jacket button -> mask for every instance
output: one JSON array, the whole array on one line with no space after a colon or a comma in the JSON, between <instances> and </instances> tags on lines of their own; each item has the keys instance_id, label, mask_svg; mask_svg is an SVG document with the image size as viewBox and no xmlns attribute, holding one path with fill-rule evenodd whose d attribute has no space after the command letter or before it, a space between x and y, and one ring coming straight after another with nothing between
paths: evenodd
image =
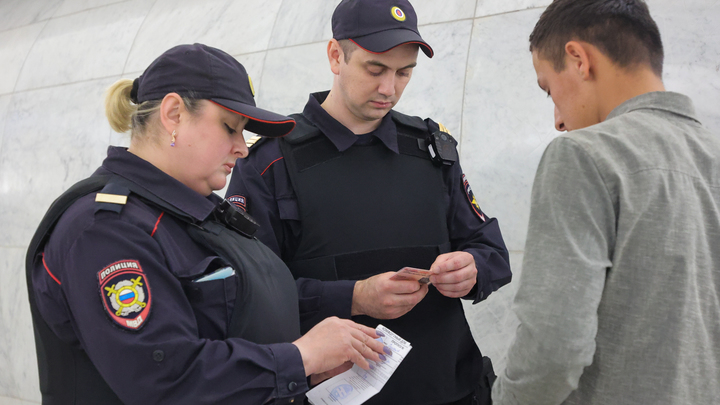
<instances>
[{"instance_id":1,"label":"jacket button","mask_svg":"<svg viewBox=\"0 0 720 405\"><path fill-rule=\"evenodd\" d=\"M295 382L290 382L288 386L288 390L292 392L293 391L297 388L297 383Z\"/></svg>"},{"instance_id":2,"label":"jacket button","mask_svg":"<svg viewBox=\"0 0 720 405\"><path fill-rule=\"evenodd\" d=\"M161 350L155 350L153 353L153 360L157 362L160 362L164 360L164 352Z\"/></svg>"}]
</instances>

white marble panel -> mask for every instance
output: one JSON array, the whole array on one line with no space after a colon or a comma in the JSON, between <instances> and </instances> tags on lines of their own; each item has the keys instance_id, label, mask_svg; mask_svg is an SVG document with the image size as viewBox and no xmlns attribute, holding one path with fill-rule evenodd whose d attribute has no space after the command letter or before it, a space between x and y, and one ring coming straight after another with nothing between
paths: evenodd
<instances>
[{"instance_id":1,"label":"white marble panel","mask_svg":"<svg viewBox=\"0 0 720 405\"><path fill-rule=\"evenodd\" d=\"M472 20L466 20L449 23L431 25L423 27L423 38L433 47L435 54L432 59L428 59L423 52L419 52L418 59L418 65L413 71L413 76L396 108L400 112L424 118L429 117L443 124L459 139L464 132L461 127L462 105L465 80L465 71L467 64L468 49L472 27Z\"/></svg>"},{"instance_id":2,"label":"white marble panel","mask_svg":"<svg viewBox=\"0 0 720 405\"><path fill-rule=\"evenodd\" d=\"M9 397L0 396L0 404L5 405L38 405L41 403L40 400L36 401L27 401Z\"/></svg>"},{"instance_id":3,"label":"white marble panel","mask_svg":"<svg viewBox=\"0 0 720 405\"><path fill-rule=\"evenodd\" d=\"M176 45L197 42L218 48L232 55L264 51L268 46L276 16L282 0L207 0L202 2L194 0L157 0L138 33L128 60L125 71L142 71L156 58L166 50Z\"/></svg>"},{"instance_id":4,"label":"white marble panel","mask_svg":"<svg viewBox=\"0 0 720 405\"><path fill-rule=\"evenodd\" d=\"M4 136L3 137L5 125L7 121L7 117L6 119L9 104L12 98L12 95L1 95L0 98L0 155L2 152L2 148Z\"/></svg>"},{"instance_id":5,"label":"white marble panel","mask_svg":"<svg viewBox=\"0 0 720 405\"><path fill-rule=\"evenodd\" d=\"M150 4L143 0L135 0L54 19L49 22L30 51L18 80L16 90L23 90L68 83L114 75L121 73L136 33L149 9Z\"/></svg>"},{"instance_id":6,"label":"white marble panel","mask_svg":"<svg viewBox=\"0 0 720 405\"><path fill-rule=\"evenodd\" d=\"M88 10L126 1L129 0L64 0L53 16L55 18Z\"/></svg>"},{"instance_id":7,"label":"white marble panel","mask_svg":"<svg viewBox=\"0 0 720 405\"><path fill-rule=\"evenodd\" d=\"M552 0L505 0L501 1L495 0L477 0L477 7L475 13L475 17L480 17L493 15L529 9L530 8L545 7L552 3ZM497 34L509 32L506 30L502 30L495 33Z\"/></svg>"},{"instance_id":8,"label":"white marble panel","mask_svg":"<svg viewBox=\"0 0 720 405\"><path fill-rule=\"evenodd\" d=\"M513 281L494 292L486 300L474 305L467 301L463 301L464 310L474 338L482 353L492 359L496 375L501 370L505 368L508 348L514 337L519 321L511 308L517 289L522 266L523 254L518 252L510 252L510 259L513 275Z\"/></svg>"},{"instance_id":9,"label":"white marble panel","mask_svg":"<svg viewBox=\"0 0 720 405\"><path fill-rule=\"evenodd\" d=\"M54 14L64 0L5 0L0 3L0 31L3 31L47 20Z\"/></svg>"},{"instance_id":10,"label":"white marble panel","mask_svg":"<svg viewBox=\"0 0 720 405\"><path fill-rule=\"evenodd\" d=\"M3 225L3 231L0 235L0 246L26 246L45 211L52 201L75 182L91 174L103 160L111 131L104 115L103 92L114 80L103 79L15 94L8 108L0 160L0 221Z\"/></svg>"},{"instance_id":11,"label":"white marble panel","mask_svg":"<svg viewBox=\"0 0 720 405\"><path fill-rule=\"evenodd\" d=\"M434 0L412 0L411 3L418 17L418 24L421 25L459 20L473 18L475 11L475 2L466 0L446 0L442 1ZM420 27L420 33L424 36L424 30Z\"/></svg>"},{"instance_id":12,"label":"white marble panel","mask_svg":"<svg viewBox=\"0 0 720 405\"><path fill-rule=\"evenodd\" d=\"M671 0L652 0L649 4L651 13L658 24L664 44L665 57L664 70L664 82L667 90L676 91L690 96L693 100L700 119L703 124L720 135L720 75L720 5L718 1L696 0L681 3Z\"/></svg>"},{"instance_id":13,"label":"white marble panel","mask_svg":"<svg viewBox=\"0 0 720 405\"><path fill-rule=\"evenodd\" d=\"M42 22L6 31L0 32L0 66L3 66L3 73L0 77L0 94L6 94L12 92L15 87L18 77L28 54L33 44L42 30L46 23Z\"/></svg>"},{"instance_id":14,"label":"white marble panel","mask_svg":"<svg viewBox=\"0 0 720 405\"><path fill-rule=\"evenodd\" d=\"M274 26L269 48L271 49L298 45L329 40L332 36L331 18L333 12L339 1L317 0L283 0L277 16L277 20Z\"/></svg>"},{"instance_id":15,"label":"white marble panel","mask_svg":"<svg viewBox=\"0 0 720 405\"><path fill-rule=\"evenodd\" d=\"M25 249L0 247L0 278L3 282L0 297L0 339L3 343L0 347L0 360L4 366L0 368L0 395L10 396L24 400L40 401L36 355L33 330L28 298L24 267Z\"/></svg>"},{"instance_id":16,"label":"white marble panel","mask_svg":"<svg viewBox=\"0 0 720 405\"><path fill-rule=\"evenodd\" d=\"M527 227L531 186L539 159L545 147L557 133L553 126L553 104L538 87L527 44L527 38L542 10L526 11L476 19L471 43L466 77L461 157L466 175L483 210L490 215L498 218L508 249L515 251L523 251ZM501 37L497 32L506 32Z\"/></svg>"},{"instance_id":17,"label":"white marble panel","mask_svg":"<svg viewBox=\"0 0 720 405\"><path fill-rule=\"evenodd\" d=\"M289 114L302 111L310 93L328 90L332 87L333 75L330 69L326 51L326 42L311 44L273 50L268 51L262 76L262 89L258 90L256 101L259 106L283 114Z\"/></svg>"}]
</instances>

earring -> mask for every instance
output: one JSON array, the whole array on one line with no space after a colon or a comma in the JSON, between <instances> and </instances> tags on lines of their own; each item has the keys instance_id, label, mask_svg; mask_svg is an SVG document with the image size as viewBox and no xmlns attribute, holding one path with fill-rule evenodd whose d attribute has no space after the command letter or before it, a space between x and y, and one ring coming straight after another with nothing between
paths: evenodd
<instances>
[{"instance_id":1,"label":"earring","mask_svg":"<svg viewBox=\"0 0 720 405\"><path fill-rule=\"evenodd\" d=\"M170 145L172 147L176 146L175 145L176 132L175 129L172 133L172 141Z\"/></svg>"}]
</instances>

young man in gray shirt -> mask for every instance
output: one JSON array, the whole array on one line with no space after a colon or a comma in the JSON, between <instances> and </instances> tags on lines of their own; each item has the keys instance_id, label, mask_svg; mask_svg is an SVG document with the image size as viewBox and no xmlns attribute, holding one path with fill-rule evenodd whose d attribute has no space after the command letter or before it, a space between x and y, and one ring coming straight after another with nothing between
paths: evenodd
<instances>
[{"instance_id":1,"label":"young man in gray shirt","mask_svg":"<svg viewBox=\"0 0 720 405\"><path fill-rule=\"evenodd\" d=\"M572 131L551 141L540 163L532 192L531 214L523 267L514 307L521 323L508 355L507 367L493 386L493 404L711 404L720 398L720 170L720 138L702 127L687 96L665 91L662 80L663 49L658 28L642 0L555 0L542 15L529 39L539 86L554 100L557 130Z\"/></svg>"}]
</instances>

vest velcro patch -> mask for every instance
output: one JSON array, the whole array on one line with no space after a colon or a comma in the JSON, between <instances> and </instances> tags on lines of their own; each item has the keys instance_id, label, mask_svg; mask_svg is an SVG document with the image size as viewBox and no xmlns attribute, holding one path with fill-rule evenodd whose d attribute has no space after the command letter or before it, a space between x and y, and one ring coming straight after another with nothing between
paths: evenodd
<instances>
[{"instance_id":1,"label":"vest velcro patch","mask_svg":"<svg viewBox=\"0 0 720 405\"><path fill-rule=\"evenodd\" d=\"M138 261L134 260L122 260L109 265L98 272L99 289L105 309L111 320L123 328L135 331L140 329L147 321L151 306L151 297L150 288L145 275Z\"/></svg>"},{"instance_id":2,"label":"vest velcro patch","mask_svg":"<svg viewBox=\"0 0 720 405\"><path fill-rule=\"evenodd\" d=\"M462 178L463 186L467 197L470 203L473 210L484 223L486 218L479 205L474 195L467 179L463 173Z\"/></svg>"}]
</instances>

